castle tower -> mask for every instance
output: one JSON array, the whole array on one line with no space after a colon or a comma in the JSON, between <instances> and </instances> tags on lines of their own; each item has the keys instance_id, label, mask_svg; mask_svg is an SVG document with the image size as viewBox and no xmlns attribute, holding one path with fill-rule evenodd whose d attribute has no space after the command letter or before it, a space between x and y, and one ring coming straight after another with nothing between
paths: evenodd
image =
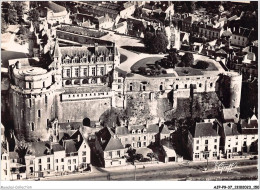
<instances>
[{"instance_id":1,"label":"castle tower","mask_svg":"<svg viewBox=\"0 0 260 190\"><path fill-rule=\"evenodd\" d=\"M56 97L56 93L55 91L57 88L55 81L53 81L54 72L53 70L49 71L43 68L29 65L30 62L36 62L35 66L40 61L36 58L22 59L9 60L10 67L12 67L11 71L10 80L11 81L10 86L9 94L10 110L11 116L14 120L13 121L15 135L18 140L32 141L41 140L49 140L48 123L54 119L56 115L56 108L55 103Z\"/></svg>"}]
</instances>

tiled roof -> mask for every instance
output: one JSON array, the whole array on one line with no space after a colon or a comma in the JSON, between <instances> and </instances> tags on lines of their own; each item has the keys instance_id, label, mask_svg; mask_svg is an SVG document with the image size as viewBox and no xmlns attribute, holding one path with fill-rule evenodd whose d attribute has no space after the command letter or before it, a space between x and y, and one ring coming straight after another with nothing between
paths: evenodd
<instances>
[{"instance_id":1,"label":"tiled roof","mask_svg":"<svg viewBox=\"0 0 260 190\"><path fill-rule=\"evenodd\" d=\"M233 33L233 34L245 37L249 38L252 34L252 30L251 29L243 28L238 29L240 30L235 30Z\"/></svg>"},{"instance_id":2,"label":"tiled roof","mask_svg":"<svg viewBox=\"0 0 260 190\"><path fill-rule=\"evenodd\" d=\"M196 123L195 129L194 138L201 137L214 136L218 136L218 135L216 131L216 130L213 129L213 124L211 123Z\"/></svg>"},{"instance_id":3,"label":"tiled roof","mask_svg":"<svg viewBox=\"0 0 260 190\"><path fill-rule=\"evenodd\" d=\"M223 123L224 132L226 136L229 136L240 135L240 133L238 131L237 125L233 123Z\"/></svg>"}]
</instances>

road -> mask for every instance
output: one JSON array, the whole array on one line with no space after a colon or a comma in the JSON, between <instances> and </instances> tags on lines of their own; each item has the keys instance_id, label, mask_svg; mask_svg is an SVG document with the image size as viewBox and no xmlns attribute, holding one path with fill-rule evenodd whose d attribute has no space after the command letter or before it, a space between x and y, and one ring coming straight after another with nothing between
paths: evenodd
<instances>
[{"instance_id":1,"label":"road","mask_svg":"<svg viewBox=\"0 0 260 190\"><path fill-rule=\"evenodd\" d=\"M238 161L224 161L228 164L237 163L237 165L228 172L225 170L221 171L219 170L215 171L215 163L213 162L209 163L208 171L203 171L206 165L206 162L194 163L190 163L189 165L175 164L167 165L150 167L142 169L136 169L136 181L147 181L151 180L155 181L164 180L170 180L174 181L181 180L204 180L208 179L214 180L219 179L217 180L225 179L228 177L234 179L241 179L242 177L246 178L246 179L257 175L257 161L240 160ZM126 170L125 171L123 167L121 170L117 170L108 172L104 169L100 169L92 173L82 174L78 174L63 176L52 178L45 178L40 180L69 181L104 181L108 180L108 174L110 174L110 180L117 181L129 181L134 180L135 172L134 168L130 170Z\"/></svg>"}]
</instances>

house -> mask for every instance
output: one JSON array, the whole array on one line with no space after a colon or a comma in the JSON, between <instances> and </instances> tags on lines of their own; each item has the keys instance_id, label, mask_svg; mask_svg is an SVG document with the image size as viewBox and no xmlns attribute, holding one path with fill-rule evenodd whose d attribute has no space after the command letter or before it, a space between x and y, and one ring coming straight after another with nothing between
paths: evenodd
<instances>
[{"instance_id":1,"label":"house","mask_svg":"<svg viewBox=\"0 0 260 190\"><path fill-rule=\"evenodd\" d=\"M221 26L217 27L215 27L211 24L202 23L204 24L199 24L199 34L202 36L206 37L206 38L211 40L213 39L217 39L221 37L219 36L221 36L223 32L223 28Z\"/></svg>"},{"instance_id":2,"label":"house","mask_svg":"<svg viewBox=\"0 0 260 190\"><path fill-rule=\"evenodd\" d=\"M194 25L192 24L196 21L198 21L198 18L194 15L186 15L186 19L185 17L182 21L182 31L189 32L189 33L193 32Z\"/></svg>"},{"instance_id":3,"label":"house","mask_svg":"<svg viewBox=\"0 0 260 190\"><path fill-rule=\"evenodd\" d=\"M26 171L25 173L26 168L23 162L23 158L20 158L18 153L16 152L9 152L10 169L11 173L10 176L10 180L16 180L25 179L26 177Z\"/></svg>"},{"instance_id":4,"label":"house","mask_svg":"<svg viewBox=\"0 0 260 190\"><path fill-rule=\"evenodd\" d=\"M247 46L249 42L249 38L250 38L253 32L251 29L243 28L239 27L241 28L235 30L232 35L230 41L231 45L246 47Z\"/></svg>"},{"instance_id":5,"label":"house","mask_svg":"<svg viewBox=\"0 0 260 190\"><path fill-rule=\"evenodd\" d=\"M103 167L107 167L120 166L126 165L126 160L124 156L126 151L123 145L120 140L110 128L106 127L105 127L96 133L95 148L95 153L100 160Z\"/></svg>"},{"instance_id":6,"label":"house","mask_svg":"<svg viewBox=\"0 0 260 190\"><path fill-rule=\"evenodd\" d=\"M228 123L223 123L223 127L220 128L220 133L221 137L220 142L220 147L223 153L227 159L232 158L234 158L234 156L238 156L241 151L242 147L242 136L238 130L238 126L235 123L231 122L226 122Z\"/></svg>"},{"instance_id":7,"label":"house","mask_svg":"<svg viewBox=\"0 0 260 190\"><path fill-rule=\"evenodd\" d=\"M222 115L223 123L230 122L238 123L239 122L240 114L240 108L223 108L222 111Z\"/></svg>"},{"instance_id":8,"label":"house","mask_svg":"<svg viewBox=\"0 0 260 190\"><path fill-rule=\"evenodd\" d=\"M51 24L56 24L65 23L70 24L71 22L70 18L69 17L69 13L66 9L66 8L55 3L50 1L45 1L47 2L42 2L41 5L36 9L39 11L40 17L42 17L46 18L47 22Z\"/></svg>"},{"instance_id":9,"label":"house","mask_svg":"<svg viewBox=\"0 0 260 190\"><path fill-rule=\"evenodd\" d=\"M3 143L1 146L1 181L9 181L11 176L10 163L9 156L9 152L7 148L8 147L3 147Z\"/></svg>"},{"instance_id":10,"label":"house","mask_svg":"<svg viewBox=\"0 0 260 190\"><path fill-rule=\"evenodd\" d=\"M160 143L162 151L162 155L165 163L170 162L179 162L183 161L183 157L179 156L176 152L172 144L169 139L164 139L160 141Z\"/></svg>"},{"instance_id":11,"label":"house","mask_svg":"<svg viewBox=\"0 0 260 190\"><path fill-rule=\"evenodd\" d=\"M218 134L219 123L217 121L209 120L211 121L199 122L201 123L196 123L195 128L193 131L189 131L188 134L187 145L187 149L191 159L195 161L198 160L213 159L217 159L219 155L219 151L220 137Z\"/></svg>"},{"instance_id":12,"label":"house","mask_svg":"<svg viewBox=\"0 0 260 190\"><path fill-rule=\"evenodd\" d=\"M170 131L167 126L168 125L163 124L160 128L160 132L159 130L160 134L160 140L167 139L171 138L170 137Z\"/></svg>"},{"instance_id":13,"label":"house","mask_svg":"<svg viewBox=\"0 0 260 190\"><path fill-rule=\"evenodd\" d=\"M123 124L120 126L115 127L114 131L115 135L119 138L121 142L124 147L128 147L130 146L133 148L137 148L146 147L150 145L152 143L156 142L157 139L158 141L159 129L159 125L157 124L134 125L127 125ZM166 130L167 129L163 130L166 131Z\"/></svg>"},{"instance_id":14,"label":"house","mask_svg":"<svg viewBox=\"0 0 260 190\"><path fill-rule=\"evenodd\" d=\"M254 145L254 144L258 139L258 120L254 113L254 115L252 117L246 120L247 119L241 119L240 124L241 128L242 140L242 151L243 153L254 152L256 151Z\"/></svg>"},{"instance_id":15,"label":"house","mask_svg":"<svg viewBox=\"0 0 260 190\"><path fill-rule=\"evenodd\" d=\"M33 142L29 145L27 154L25 156L26 172L26 176L27 178L36 177L42 177L46 175L53 174L54 170L53 165L54 167L53 160L53 155L51 149L50 142L48 141L45 141L41 142Z\"/></svg>"}]
</instances>

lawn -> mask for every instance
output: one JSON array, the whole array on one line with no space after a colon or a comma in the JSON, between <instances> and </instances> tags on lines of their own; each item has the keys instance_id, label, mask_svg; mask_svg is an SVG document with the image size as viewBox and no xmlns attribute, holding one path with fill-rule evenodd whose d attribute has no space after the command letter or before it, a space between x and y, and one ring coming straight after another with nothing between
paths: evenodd
<instances>
[{"instance_id":1,"label":"lawn","mask_svg":"<svg viewBox=\"0 0 260 190\"><path fill-rule=\"evenodd\" d=\"M161 57L147 57L149 58L145 58L140 60L133 65L132 64L131 71L139 70L137 69L140 67L149 67L149 65L154 65L156 61L160 60L163 58Z\"/></svg>"}]
</instances>

